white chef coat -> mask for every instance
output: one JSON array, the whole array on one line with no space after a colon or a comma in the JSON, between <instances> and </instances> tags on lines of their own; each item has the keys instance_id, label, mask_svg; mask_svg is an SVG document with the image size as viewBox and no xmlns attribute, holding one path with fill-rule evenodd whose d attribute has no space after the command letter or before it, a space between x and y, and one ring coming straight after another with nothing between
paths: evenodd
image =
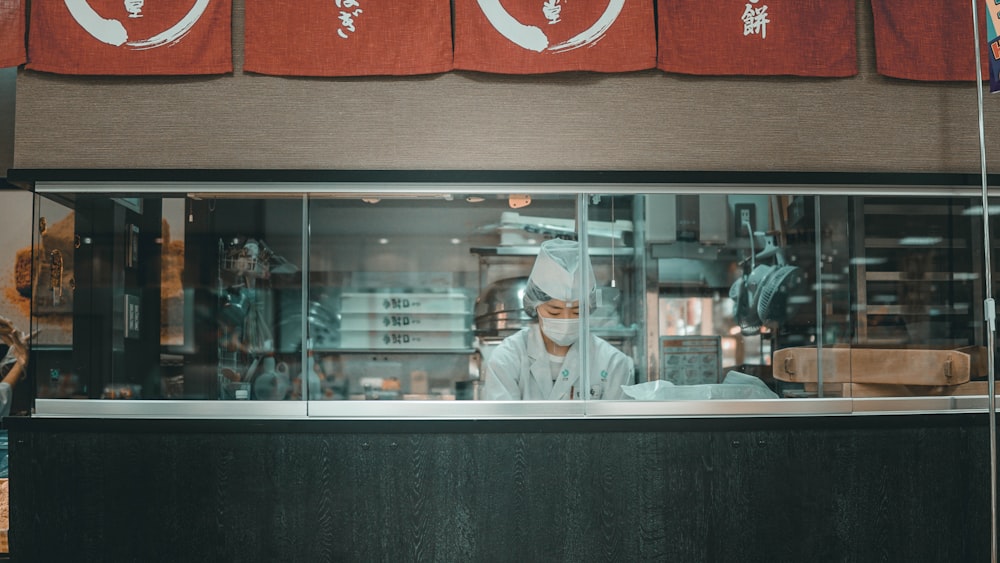
<instances>
[{"instance_id":1,"label":"white chef coat","mask_svg":"<svg viewBox=\"0 0 1000 563\"><path fill-rule=\"evenodd\" d=\"M490 354L485 367L484 400L569 400L571 391L574 399L579 399L585 395L590 399L621 399L625 396L620 386L634 384L634 364L632 359L609 343L598 337L591 335L589 344L591 376L589 390L583 390L578 343L571 345L560 371L553 382L549 358L546 352L538 323L532 325L508 337Z\"/></svg>"}]
</instances>

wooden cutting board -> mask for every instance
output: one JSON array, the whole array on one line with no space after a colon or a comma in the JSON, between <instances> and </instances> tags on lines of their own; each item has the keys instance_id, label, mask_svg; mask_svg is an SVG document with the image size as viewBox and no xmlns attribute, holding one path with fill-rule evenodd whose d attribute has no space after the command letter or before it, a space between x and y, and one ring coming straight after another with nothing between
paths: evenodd
<instances>
[{"instance_id":1,"label":"wooden cutting board","mask_svg":"<svg viewBox=\"0 0 1000 563\"><path fill-rule=\"evenodd\" d=\"M858 383L931 386L964 384L974 378L986 375L986 347L972 346L962 348L938 350L922 349L888 349L833 347L824 349L820 352L811 347L794 347L775 351L773 355L773 372L775 379L790 382L810 383L818 381L821 365L824 383Z\"/></svg>"}]
</instances>

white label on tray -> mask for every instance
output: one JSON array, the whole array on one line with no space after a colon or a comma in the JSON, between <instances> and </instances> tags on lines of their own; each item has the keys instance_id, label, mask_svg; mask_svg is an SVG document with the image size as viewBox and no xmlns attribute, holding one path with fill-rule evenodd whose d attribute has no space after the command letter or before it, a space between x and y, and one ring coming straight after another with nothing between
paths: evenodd
<instances>
[{"instance_id":1,"label":"white label on tray","mask_svg":"<svg viewBox=\"0 0 1000 563\"><path fill-rule=\"evenodd\" d=\"M419 336L411 335L407 333L387 333L382 336L382 344L389 346L404 346L419 343L421 339Z\"/></svg>"},{"instance_id":2,"label":"white label on tray","mask_svg":"<svg viewBox=\"0 0 1000 563\"><path fill-rule=\"evenodd\" d=\"M406 332L402 331L376 332L367 332L345 331L341 335L341 346L345 348L412 348L416 349L441 348L463 348L468 346L469 333L463 331L441 332Z\"/></svg>"},{"instance_id":3,"label":"white label on tray","mask_svg":"<svg viewBox=\"0 0 1000 563\"><path fill-rule=\"evenodd\" d=\"M411 299L403 297L390 297L382 300L382 309L395 311L402 310L408 310L420 308L421 302L417 299Z\"/></svg>"},{"instance_id":4,"label":"white label on tray","mask_svg":"<svg viewBox=\"0 0 1000 563\"><path fill-rule=\"evenodd\" d=\"M368 313L375 312L406 313L410 312L419 313L425 312L454 313L466 312L467 306L467 296L456 294L344 294L342 298L342 312L363 312Z\"/></svg>"},{"instance_id":5,"label":"white label on tray","mask_svg":"<svg viewBox=\"0 0 1000 563\"><path fill-rule=\"evenodd\" d=\"M382 325L386 327L410 327L411 325L415 327L421 324L421 319L408 315L387 315L381 318Z\"/></svg>"}]
</instances>

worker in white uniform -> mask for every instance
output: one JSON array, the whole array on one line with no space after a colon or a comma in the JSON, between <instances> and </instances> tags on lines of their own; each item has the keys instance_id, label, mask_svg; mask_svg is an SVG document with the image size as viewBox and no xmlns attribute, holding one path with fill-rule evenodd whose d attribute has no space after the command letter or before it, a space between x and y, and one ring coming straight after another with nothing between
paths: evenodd
<instances>
[{"instance_id":1,"label":"worker in white uniform","mask_svg":"<svg viewBox=\"0 0 1000 563\"><path fill-rule=\"evenodd\" d=\"M631 358L601 338L591 335L588 342L590 375L588 384L582 376L578 338L580 331L579 309L582 303L593 309L595 277L589 260L582 261L578 242L555 239L542 244L525 288L523 304L527 314L538 321L508 337L490 354L485 367L484 400L497 400L622 399L624 395L621 386L634 384L634 365ZM581 276L587 276L590 292L586 299L580 299Z\"/></svg>"}]
</instances>

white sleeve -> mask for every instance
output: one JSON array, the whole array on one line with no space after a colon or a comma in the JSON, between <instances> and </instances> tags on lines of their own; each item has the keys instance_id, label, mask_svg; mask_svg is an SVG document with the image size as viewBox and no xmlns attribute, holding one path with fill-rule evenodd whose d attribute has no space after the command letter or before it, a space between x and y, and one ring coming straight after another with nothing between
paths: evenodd
<instances>
[{"instance_id":1,"label":"white sleeve","mask_svg":"<svg viewBox=\"0 0 1000 563\"><path fill-rule=\"evenodd\" d=\"M0 383L0 417L5 417L9 416L11 408L13 389L11 385L7 383Z\"/></svg>"},{"instance_id":2,"label":"white sleeve","mask_svg":"<svg viewBox=\"0 0 1000 563\"><path fill-rule=\"evenodd\" d=\"M485 367L484 400L521 400L521 395L519 387L520 367L520 358L513 352L512 347L505 341L493 351Z\"/></svg>"},{"instance_id":3,"label":"white sleeve","mask_svg":"<svg viewBox=\"0 0 1000 563\"><path fill-rule=\"evenodd\" d=\"M622 385L631 385L635 383L634 366L634 362L631 357L623 353L619 352L612 359L611 365L609 367L609 383L604 392L604 399L615 400L624 399L625 397Z\"/></svg>"}]
</instances>

